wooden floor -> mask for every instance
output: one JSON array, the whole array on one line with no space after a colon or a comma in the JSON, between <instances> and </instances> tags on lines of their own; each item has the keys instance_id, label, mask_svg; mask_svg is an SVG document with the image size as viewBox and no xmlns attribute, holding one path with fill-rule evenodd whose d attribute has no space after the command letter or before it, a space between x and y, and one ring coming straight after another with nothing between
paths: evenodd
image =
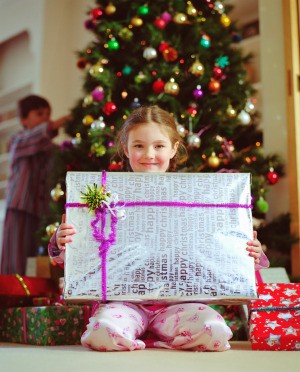
<instances>
[{"instance_id":1,"label":"wooden floor","mask_svg":"<svg viewBox=\"0 0 300 372\"><path fill-rule=\"evenodd\" d=\"M300 372L300 352L294 351L252 351L249 342L236 341L231 343L232 349L226 352L212 353L191 352L155 349L150 349L142 351L102 353L88 350L80 346L36 346L7 343L0 343L0 372L33 372L37 371L46 372L115 372L151 372L201 372L233 372L237 371L248 372Z\"/></svg>"}]
</instances>

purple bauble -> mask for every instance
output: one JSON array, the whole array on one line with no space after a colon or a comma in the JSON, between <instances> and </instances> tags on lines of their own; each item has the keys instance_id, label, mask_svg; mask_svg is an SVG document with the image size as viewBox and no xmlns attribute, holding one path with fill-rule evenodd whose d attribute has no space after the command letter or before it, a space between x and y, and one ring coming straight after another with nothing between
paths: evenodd
<instances>
[{"instance_id":1,"label":"purple bauble","mask_svg":"<svg viewBox=\"0 0 300 372\"><path fill-rule=\"evenodd\" d=\"M194 89L193 94L193 95L195 99L199 99L203 97L203 91L201 89L198 88Z\"/></svg>"},{"instance_id":2,"label":"purple bauble","mask_svg":"<svg viewBox=\"0 0 300 372\"><path fill-rule=\"evenodd\" d=\"M172 18L171 14L165 11L166 12L163 12L160 18L166 22L166 23L170 22Z\"/></svg>"},{"instance_id":3,"label":"purple bauble","mask_svg":"<svg viewBox=\"0 0 300 372\"><path fill-rule=\"evenodd\" d=\"M91 95L94 101L101 101L103 100L105 95L104 92L103 88L99 86L95 88L91 93Z\"/></svg>"}]
</instances>

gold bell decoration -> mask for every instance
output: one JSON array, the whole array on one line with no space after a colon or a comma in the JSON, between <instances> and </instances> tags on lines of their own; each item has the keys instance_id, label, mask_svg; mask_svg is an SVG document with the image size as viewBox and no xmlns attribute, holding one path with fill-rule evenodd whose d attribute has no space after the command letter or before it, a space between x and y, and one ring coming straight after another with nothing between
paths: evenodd
<instances>
[{"instance_id":1,"label":"gold bell decoration","mask_svg":"<svg viewBox=\"0 0 300 372\"><path fill-rule=\"evenodd\" d=\"M194 63L193 63L189 69L189 72L193 74L194 76L198 77L203 75L204 73L204 67L202 63L201 64L199 60L198 57Z\"/></svg>"},{"instance_id":2,"label":"gold bell decoration","mask_svg":"<svg viewBox=\"0 0 300 372\"><path fill-rule=\"evenodd\" d=\"M176 13L173 19L174 22L178 24L183 24L187 23L187 15L183 13Z\"/></svg>"},{"instance_id":3,"label":"gold bell decoration","mask_svg":"<svg viewBox=\"0 0 300 372\"><path fill-rule=\"evenodd\" d=\"M51 224L46 227L46 232L49 237L51 237L53 234L57 229L59 225L59 222L54 222L56 223Z\"/></svg>"},{"instance_id":4,"label":"gold bell decoration","mask_svg":"<svg viewBox=\"0 0 300 372\"><path fill-rule=\"evenodd\" d=\"M218 168L220 164L220 159L217 157L215 152L212 152L211 156L208 159L208 165L212 168Z\"/></svg>"},{"instance_id":5,"label":"gold bell decoration","mask_svg":"<svg viewBox=\"0 0 300 372\"><path fill-rule=\"evenodd\" d=\"M179 85L175 82L174 78L171 78L165 85L164 89L165 93L172 95L176 95L175 96L179 94Z\"/></svg>"},{"instance_id":6,"label":"gold bell decoration","mask_svg":"<svg viewBox=\"0 0 300 372\"><path fill-rule=\"evenodd\" d=\"M57 183L55 187L55 188L52 189L50 193L52 200L56 202L60 200L60 198L64 195L64 191L62 190L61 185L60 183Z\"/></svg>"}]
</instances>

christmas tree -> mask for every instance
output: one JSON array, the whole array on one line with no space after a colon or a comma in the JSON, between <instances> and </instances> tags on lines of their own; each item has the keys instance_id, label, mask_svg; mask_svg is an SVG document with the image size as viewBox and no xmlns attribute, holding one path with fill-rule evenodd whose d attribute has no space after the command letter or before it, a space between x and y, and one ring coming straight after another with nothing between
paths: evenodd
<instances>
[{"instance_id":1,"label":"christmas tree","mask_svg":"<svg viewBox=\"0 0 300 372\"><path fill-rule=\"evenodd\" d=\"M269 208L266 197L269 186L276 183L283 174L283 164L276 154L265 154L262 147L263 142L262 133L258 128L259 116L255 107L255 92L247 77L246 67L252 55L245 55L239 45L241 37L235 23L230 18L231 7L220 1L206 0L188 1L176 0L170 1L158 0L146 3L142 0L128 1L97 0L92 8L88 10L84 28L92 33L93 39L85 49L78 52L77 66L81 69L84 79L83 96L72 110L73 119L67 124L66 131L73 139L64 142L56 155L56 168L53 174L52 214L47 217L47 241L56 228L64 209L65 176L67 171L121 171L122 165L117 158L111 162L115 150L114 141L117 133L127 115L138 106L156 104L173 114L178 124L178 130L184 139L187 147L186 161L180 165L180 171L189 172L251 172L252 178L253 216L262 219Z\"/></svg>"}]
</instances>

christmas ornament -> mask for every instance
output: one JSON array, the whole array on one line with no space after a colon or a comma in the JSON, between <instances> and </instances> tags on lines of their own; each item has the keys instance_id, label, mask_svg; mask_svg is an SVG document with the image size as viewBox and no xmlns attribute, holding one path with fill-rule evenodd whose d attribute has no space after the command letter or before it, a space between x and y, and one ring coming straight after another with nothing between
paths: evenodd
<instances>
[{"instance_id":1,"label":"christmas ornament","mask_svg":"<svg viewBox=\"0 0 300 372\"><path fill-rule=\"evenodd\" d=\"M222 14L224 11L224 6L222 2L220 1L216 1L214 5L214 9L220 14Z\"/></svg>"},{"instance_id":2,"label":"christmas ornament","mask_svg":"<svg viewBox=\"0 0 300 372\"><path fill-rule=\"evenodd\" d=\"M55 187L55 188L52 189L50 193L52 200L55 202L59 201L62 196L64 195L64 191L62 190L61 185L60 183L57 183Z\"/></svg>"},{"instance_id":3,"label":"christmas ornament","mask_svg":"<svg viewBox=\"0 0 300 372\"><path fill-rule=\"evenodd\" d=\"M95 155L97 157L101 157L105 155L106 151L106 149L104 145L98 143L94 143L94 145L93 143L90 149L91 153Z\"/></svg>"},{"instance_id":4,"label":"christmas ornament","mask_svg":"<svg viewBox=\"0 0 300 372\"><path fill-rule=\"evenodd\" d=\"M220 90L221 86L220 82L213 78L212 77L208 85L208 88L212 93L217 94Z\"/></svg>"},{"instance_id":5,"label":"christmas ornament","mask_svg":"<svg viewBox=\"0 0 300 372\"><path fill-rule=\"evenodd\" d=\"M217 58L215 62L216 65L222 68L224 68L230 64L229 61L229 60L228 56L221 56Z\"/></svg>"},{"instance_id":6,"label":"christmas ornament","mask_svg":"<svg viewBox=\"0 0 300 372\"><path fill-rule=\"evenodd\" d=\"M119 42L114 38L113 38L109 40L107 44L108 45L108 49L111 51L115 51L119 49L120 47Z\"/></svg>"},{"instance_id":7,"label":"christmas ornament","mask_svg":"<svg viewBox=\"0 0 300 372\"><path fill-rule=\"evenodd\" d=\"M91 95L93 99L93 100L98 102L103 100L105 95L104 92L103 87L99 86L97 86L91 93Z\"/></svg>"},{"instance_id":8,"label":"christmas ornament","mask_svg":"<svg viewBox=\"0 0 300 372\"><path fill-rule=\"evenodd\" d=\"M273 167L272 166L267 174L267 177L268 183L272 185L276 184L279 180L279 175L275 172Z\"/></svg>"},{"instance_id":9,"label":"christmas ornament","mask_svg":"<svg viewBox=\"0 0 300 372\"><path fill-rule=\"evenodd\" d=\"M193 91L193 95L195 99L199 99L203 97L203 92L200 85L198 85Z\"/></svg>"},{"instance_id":10,"label":"christmas ornament","mask_svg":"<svg viewBox=\"0 0 300 372\"><path fill-rule=\"evenodd\" d=\"M101 116L91 124L91 129L94 130L103 130L106 126L102 116Z\"/></svg>"},{"instance_id":11,"label":"christmas ornament","mask_svg":"<svg viewBox=\"0 0 300 372\"><path fill-rule=\"evenodd\" d=\"M153 89L154 93L159 94L164 92L165 85L165 81L164 83L161 79L159 79L155 81L154 82L152 86L152 91Z\"/></svg>"},{"instance_id":12,"label":"christmas ornament","mask_svg":"<svg viewBox=\"0 0 300 372\"><path fill-rule=\"evenodd\" d=\"M143 5L139 7L137 11L137 13L140 15L144 15L142 16L148 15L149 11L149 7L147 5Z\"/></svg>"},{"instance_id":13,"label":"christmas ornament","mask_svg":"<svg viewBox=\"0 0 300 372\"><path fill-rule=\"evenodd\" d=\"M178 13L173 17L173 21L178 24L183 24L187 23L187 16L183 13Z\"/></svg>"},{"instance_id":14,"label":"christmas ornament","mask_svg":"<svg viewBox=\"0 0 300 372\"><path fill-rule=\"evenodd\" d=\"M161 52L161 53L167 48L171 45L170 44L166 42L161 42L158 48L159 52Z\"/></svg>"},{"instance_id":15,"label":"christmas ornament","mask_svg":"<svg viewBox=\"0 0 300 372\"><path fill-rule=\"evenodd\" d=\"M103 14L102 10L99 8L95 8L91 10L90 13L91 16L93 20L98 20Z\"/></svg>"},{"instance_id":16,"label":"christmas ornament","mask_svg":"<svg viewBox=\"0 0 300 372\"><path fill-rule=\"evenodd\" d=\"M223 75L223 71L221 67L218 66L214 66L213 71L214 76L216 79L220 79Z\"/></svg>"},{"instance_id":17,"label":"christmas ornament","mask_svg":"<svg viewBox=\"0 0 300 372\"><path fill-rule=\"evenodd\" d=\"M77 67L80 69L84 69L88 63L88 59L87 61L86 57L82 57L78 59L77 63Z\"/></svg>"},{"instance_id":18,"label":"christmas ornament","mask_svg":"<svg viewBox=\"0 0 300 372\"><path fill-rule=\"evenodd\" d=\"M115 13L116 12L116 8L113 4L113 3L110 2L104 9L104 10L107 15L111 15Z\"/></svg>"},{"instance_id":19,"label":"christmas ornament","mask_svg":"<svg viewBox=\"0 0 300 372\"><path fill-rule=\"evenodd\" d=\"M187 113L193 117L197 115L198 111L197 109L197 105L195 104L191 104L191 106L189 106L186 110Z\"/></svg>"},{"instance_id":20,"label":"christmas ornament","mask_svg":"<svg viewBox=\"0 0 300 372\"><path fill-rule=\"evenodd\" d=\"M51 237L57 229L59 225L59 222L54 222L56 223L51 224L46 227L46 232L49 237Z\"/></svg>"},{"instance_id":21,"label":"christmas ornament","mask_svg":"<svg viewBox=\"0 0 300 372\"><path fill-rule=\"evenodd\" d=\"M185 137L186 131L184 126L180 124L177 124L177 130L181 137Z\"/></svg>"},{"instance_id":22,"label":"christmas ornament","mask_svg":"<svg viewBox=\"0 0 300 372\"><path fill-rule=\"evenodd\" d=\"M220 18L220 20L221 24L225 27L229 27L231 23L231 21L229 17L225 14L222 14Z\"/></svg>"},{"instance_id":23,"label":"christmas ornament","mask_svg":"<svg viewBox=\"0 0 300 372\"><path fill-rule=\"evenodd\" d=\"M189 69L189 72L193 74L194 76L198 77L203 75L204 73L204 68L203 64L200 63L198 59L196 59L196 60L191 66Z\"/></svg>"},{"instance_id":24,"label":"christmas ornament","mask_svg":"<svg viewBox=\"0 0 300 372\"><path fill-rule=\"evenodd\" d=\"M172 17L170 13L166 11L162 13L161 18L162 19L167 23L169 23L172 19Z\"/></svg>"},{"instance_id":25,"label":"christmas ornament","mask_svg":"<svg viewBox=\"0 0 300 372\"><path fill-rule=\"evenodd\" d=\"M143 82L144 81L146 76L145 75L144 73L140 71L136 77L134 79L135 83L139 84Z\"/></svg>"},{"instance_id":26,"label":"christmas ornament","mask_svg":"<svg viewBox=\"0 0 300 372\"><path fill-rule=\"evenodd\" d=\"M205 48L209 48L211 44L211 40L209 36L207 34L203 34L200 41L200 45L204 47Z\"/></svg>"},{"instance_id":27,"label":"christmas ornament","mask_svg":"<svg viewBox=\"0 0 300 372\"><path fill-rule=\"evenodd\" d=\"M261 196L260 196L258 201L256 202L256 206L259 212L263 213L267 213L269 209L269 205L267 201Z\"/></svg>"},{"instance_id":28,"label":"christmas ornament","mask_svg":"<svg viewBox=\"0 0 300 372\"><path fill-rule=\"evenodd\" d=\"M228 117L232 118L236 117L236 111L232 106L230 103L227 108L226 112L228 116Z\"/></svg>"},{"instance_id":29,"label":"christmas ornament","mask_svg":"<svg viewBox=\"0 0 300 372\"><path fill-rule=\"evenodd\" d=\"M141 105L138 98L134 98L133 102L131 104L132 109L133 108L137 108L141 106Z\"/></svg>"},{"instance_id":30,"label":"christmas ornament","mask_svg":"<svg viewBox=\"0 0 300 372\"><path fill-rule=\"evenodd\" d=\"M167 24L166 21L161 18L156 18L153 23L155 27L159 29L163 29L165 28Z\"/></svg>"},{"instance_id":31,"label":"christmas ornament","mask_svg":"<svg viewBox=\"0 0 300 372\"><path fill-rule=\"evenodd\" d=\"M126 27L122 28L119 32L118 35L121 39L129 41L131 40L133 36L133 32Z\"/></svg>"},{"instance_id":32,"label":"christmas ornament","mask_svg":"<svg viewBox=\"0 0 300 372\"><path fill-rule=\"evenodd\" d=\"M123 75L127 76L131 74L133 70L132 67L131 67L127 65L122 69L122 71Z\"/></svg>"},{"instance_id":33,"label":"christmas ornament","mask_svg":"<svg viewBox=\"0 0 300 372\"><path fill-rule=\"evenodd\" d=\"M102 109L103 112L108 116L117 111L117 107L115 103L111 101L107 101Z\"/></svg>"},{"instance_id":34,"label":"christmas ornament","mask_svg":"<svg viewBox=\"0 0 300 372\"><path fill-rule=\"evenodd\" d=\"M174 78L172 78L165 84L165 88L164 89L166 93L171 95L175 95L175 96L179 94L179 85L175 82Z\"/></svg>"},{"instance_id":35,"label":"christmas ornament","mask_svg":"<svg viewBox=\"0 0 300 372\"><path fill-rule=\"evenodd\" d=\"M188 4L187 9L187 14L191 16L196 16L197 14L197 10L189 0L187 3Z\"/></svg>"},{"instance_id":36,"label":"christmas ornament","mask_svg":"<svg viewBox=\"0 0 300 372\"><path fill-rule=\"evenodd\" d=\"M251 120L251 116L244 110L243 110L239 113L238 117L238 121L239 120L241 124L246 125L250 124Z\"/></svg>"},{"instance_id":37,"label":"christmas ornament","mask_svg":"<svg viewBox=\"0 0 300 372\"><path fill-rule=\"evenodd\" d=\"M86 107L93 103L93 98L91 94L90 94L86 96L85 95L82 106L85 107Z\"/></svg>"},{"instance_id":38,"label":"christmas ornament","mask_svg":"<svg viewBox=\"0 0 300 372\"><path fill-rule=\"evenodd\" d=\"M178 53L175 48L171 47L168 47L164 49L162 53L164 60L168 62L175 62L178 57Z\"/></svg>"},{"instance_id":39,"label":"christmas ornament","mask_svg":"<svg viewBox=\"0 0 300 372\"><path fill-rule=\"evenodd\" d=\"M89 73L91 76L96 78L102 74L104 70L102 64L99 63L94 65L89 69Z\"/></svg>"},{"instance_id":40,"label":"christmas ornament","mask_svg":"<svg viewBox=\"0 0 300 372\"><path fill-rule=\"evenodd\" d=\"M72 138L71 143L72 143L74 147L78 147L80 144L82 140L81 138L81 134L80 133L76 133L76 134L75 138Z\"/></svg>"},{"instance_id":41,"label":"christmas ornament","mask_svg":"<svg viewBox=\"0 0 300 372\"><path fill-rule=\"evenodd\" d=\"M149 61L153 59L157 58L157 51L152 47L148 47L144 49L143 53L143 57L148 61Z\"/></svg>"},{"instance_id":42,"label":"christmas ornament","mask_svg":"<svg viewBox=\"0 0 300 372\"><path fill-rule=\"evenodd\" d=\"M247 99L245 106L245 111L249 113L250 114L254 114L256 110L255 106L252 100L250 99L251 98Z\"/></svg>"},{"instance_id":43,"label":"christmas ornament","mask_svg":"<svg viewBox=\"0 0 300 372\"><path fill-rule=\"evenodd\" d=\"M112 162L109 166L108 169L110 171L121 171L122 169L122 162L115 163L117 162L113 161Z\"/></svg>"},{"instance_id":44,"label":"christmas ornament","mask_svg":"<svg viewBox=\"0 0 300 372\"><path fill-rule=\"evenodd\" d=\"M131 20L131 25L135 27L141 27L143 24L143 20L139 17L133 17Z\"/></svg>"},{"instance_id":45,"label":"christmas ornament","mask_svg":"<svg viewBox=\"0 0 300 372\"><path fill-rule=\"evenodd\" d=\"M84 125L89 126L93 123L94 119L91 115L88 115L84 116L84 117L82 121Z\"/></svg>"},{"instance_id":46,"label":"christmas ornament","mask_svg":"<svg viewBox=\"0 0 300 372\"><path fill-rule=\"evenodd\" d=\"M208 159L208 165L212 168L218 168L220 164L220 160L216 155L214 151Z\"/></svg>"},{"instance_id":47,"label":"christmas ornament","mask_svg":"<svg viewBox=\"0 0 300 372\"><path fill-rule=\"evenodd\" d=\"M199 136L193 133L189 133L187 137L187 139L188 147L192 149L199 148L200 148L201 142L201 140Z\"/></svg>"}]
</instances>

